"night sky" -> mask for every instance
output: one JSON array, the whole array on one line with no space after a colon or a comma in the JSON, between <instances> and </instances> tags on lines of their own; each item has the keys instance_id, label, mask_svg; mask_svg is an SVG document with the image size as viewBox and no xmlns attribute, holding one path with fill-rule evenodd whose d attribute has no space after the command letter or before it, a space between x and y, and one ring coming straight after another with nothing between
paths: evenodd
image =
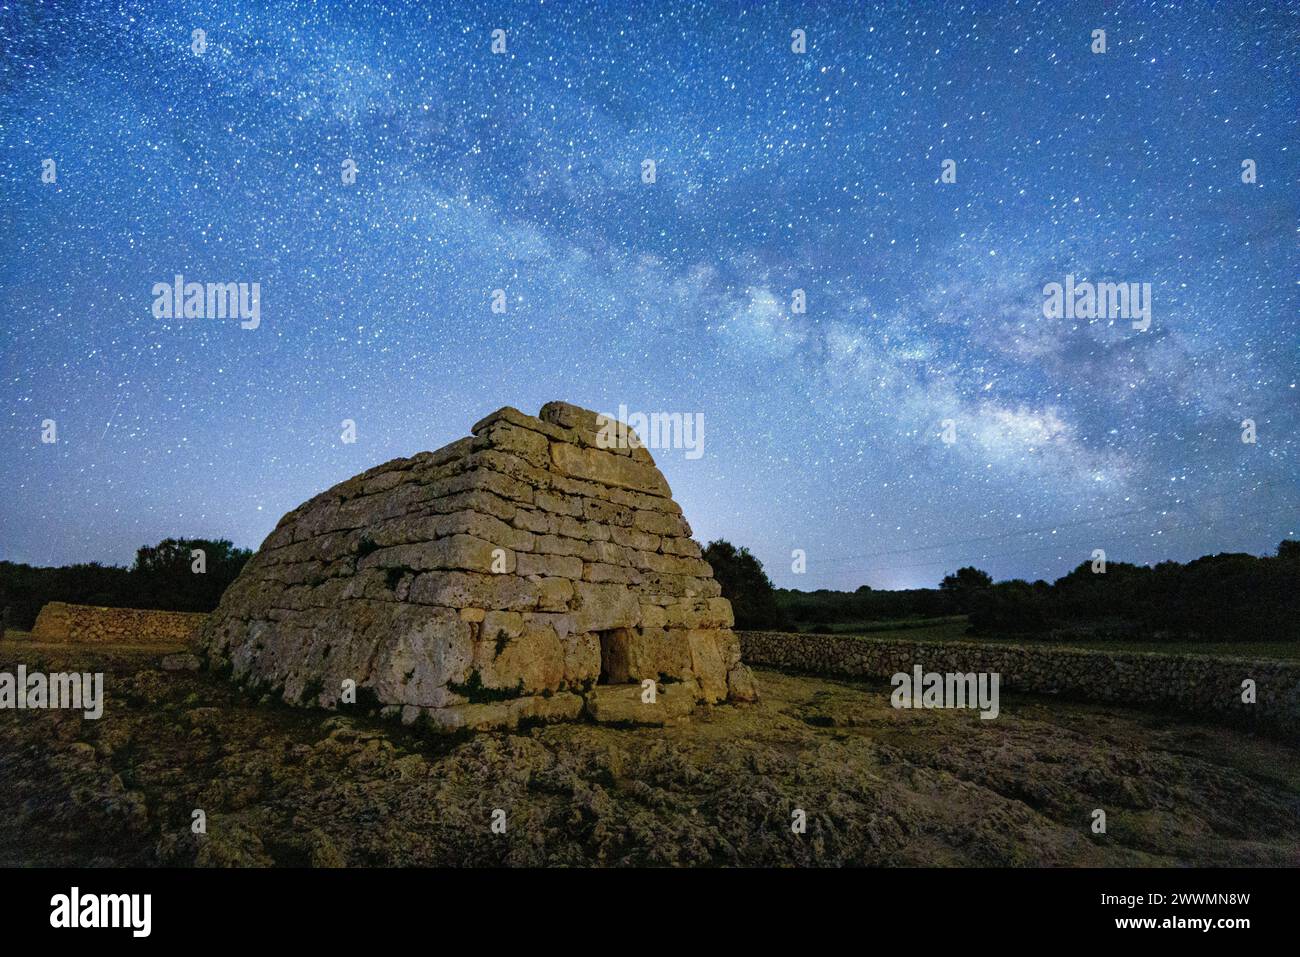
<instances>
[{"instance_id":1,"label":"night sky","mask_svg":"<svg viewBox=\"0 0 1300 957\"><path fill-rule=\"evenodd\" d=\"M1056 578L1103 547L1111 561L1151 562L1221 551L1267 552L1300 530L1300 292L1297 254L1300 4L1260 3L537 3L8 3L0 19L0 558L31 563L130 562L137 547L170 536L226 537L255 548L286 510L380 461L445 445L502 404L532 413L554 398L597 409L702 413L705 453L653 452L701 541L722 536L757 553L778 585L807 588L930 586L961 564L977 564L997 577ZM181 272L190 281L261 283L260 327L217 318L155 319L151 288ZM1076 280L1151 284L1151 328L1139 333L1128 318L1045 318L1044 285ZM807 552L807 574L791 574L791 550ZM1092 53L1092 30L1105 29L1107 53ZM792 52L792 30L806 30L807 53ZM356 421L357 442L341 442L343 419ZM41 442L44 420L56 421L57 443ZM940 181L945 159L956 160L956 183ZM343 160L356 161L356 183L342 182ZM805 290L807 313L792 311L793 290ZM495 29L505 30L506 54L491 52ZM1243 160L1255 160L1257 182L1243 183ZM1256 421L1256 443L1242 442L1245 418ZM642 182L643 160L656 161L655 183Z\"/></svg>"}]
</instances>

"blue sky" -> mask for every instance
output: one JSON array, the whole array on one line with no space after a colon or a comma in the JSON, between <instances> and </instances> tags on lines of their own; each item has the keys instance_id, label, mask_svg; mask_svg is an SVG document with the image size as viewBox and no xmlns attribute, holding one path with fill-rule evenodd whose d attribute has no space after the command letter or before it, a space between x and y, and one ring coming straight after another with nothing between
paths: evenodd
<instances>
[{"instance_id":1,"label":"blue sky","mask_svg":"<svg viewBox=\"0 0 1300 957\"><path fill-rule=\"evenodd\" d=\"M171 535L222 536L255 548L287 509L379 461L446 444L502 404L534 412L546 401L704 415L704 455L654 451L698 536L749 545L779 584L794 587L917 587L967 563L1002 577L1054 578L1103 547L1112 560L1147 562L1224 550L1267 551L1300 529L1297 254L1298 5L1252 3L704 4L7 3L0 7L0 534L0 558L34 563L129 562L137 546ZM178 273L197 281L261 283L261 325L253 331L220 319L154 319L151 286ZM1066 278L1151 284L1152 327L1137 333L1127 319L1045 319L1042 288ZM807 574L791 573L791 550L807 552ZM58 443L40 442L43 420L56 420ZM340 442L341 420L357 422L357 442ZM1092 30L1106 30L1107 53L1091 53ZM791 51L793 29L807 31L807 53ZM506 54L492 53L492 30L506 30ZM956 160L956 183L940 182L943 160ZM791 311L793 289L806 291L807 313ZM1242 160L1256 161L1257 182L1242 183ZM1257 442L1240 441L1245 418L1256 420ZM57 181L41 182L44 159L56 160ZM506 313L490 310L494 289L506 291ZM356 183L343 184L340 165L355 160ZM642 182L643 160L656 161L655 183Z\"/></svg>"}]
</instances>

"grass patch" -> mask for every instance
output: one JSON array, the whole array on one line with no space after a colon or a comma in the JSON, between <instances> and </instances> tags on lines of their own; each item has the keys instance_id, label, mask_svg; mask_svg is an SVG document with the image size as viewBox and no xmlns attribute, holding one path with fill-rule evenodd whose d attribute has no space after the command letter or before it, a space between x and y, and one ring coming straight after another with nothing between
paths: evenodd
<instances>
[{"instance_id":1,"label":"grass patch","mask_svg":"<svg viewBox=\"0 0 1300 957\"><path fill-rule=\"evenodd\" d=\"M824 624L815 623L802 625L801 631L825 634L866 634L878 632L890 632L918 630L946 629L952 626L960 625L959 631L963 631L968 625L968 618L964 615L884 620L862 620Z\"/></svg>"},{"instance_id":2,"label":"grass patch","mask_svg":"<svg viewBox=\"0 0 1300 957\"><path fill-rule=\"evenodd\" d=\"M898 622L875 622L836 627L834 634L839 636L902 641L959 641L983 644L1052 648L1070 648L1114 652L1156 653L1176 655L1195 654L1219 657L1264 658L1293 661L1300 660L1300 643L1291 641L1217 642L1115 640L1111 639L1048 639L1029 636L996 636L968 634L966 617L959 616L948 619L931 619L929 624L917 624L918 620Z\"/></svg>"},{"instance_id":3,"label":"grass patch","mask_svg":"<svg viewBox=\"0 0 1300 957\"><path fill-rule=\"evenodd\" d=\"M453 692L466 698L471 703L486 703L510 700L520 697L525 692L522 678L515 689L498 689L488 688L483 685L480 673L475 669L470 674L467 680L464 684L449 682L447 687Z\"/></svg>"}]
</instances>

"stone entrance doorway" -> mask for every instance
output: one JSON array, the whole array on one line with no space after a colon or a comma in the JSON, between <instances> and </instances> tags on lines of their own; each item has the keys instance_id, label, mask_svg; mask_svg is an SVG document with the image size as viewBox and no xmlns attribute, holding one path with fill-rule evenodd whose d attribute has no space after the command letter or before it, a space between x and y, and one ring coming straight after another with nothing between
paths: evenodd
<instances>
[{"instance_id":1,"label":"stone entrance doorway","mask_svg":"<svg viewBox=\"0 0 1300 957\"><path fill-rule=\"evenodd\" d=\"M600 671L598 681L598 685L614 685L632 683L633 679L629 672L629 658L628 653L630 636L628 630L620 628L598 632L600 647Z\"/></svg>"}]
</instances>

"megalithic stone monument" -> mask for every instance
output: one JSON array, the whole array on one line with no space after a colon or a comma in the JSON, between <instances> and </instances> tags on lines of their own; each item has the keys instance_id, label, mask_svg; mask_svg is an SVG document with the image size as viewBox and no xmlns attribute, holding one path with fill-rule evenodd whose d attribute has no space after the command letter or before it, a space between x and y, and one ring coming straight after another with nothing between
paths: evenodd
<instances>
[{"instance_id":1,"label":"megalithic stone monument","mask_svg":"<svg viewBox=\"0 0 1300 957\"><path fill-rule=\"evenodd\" d=\"M471 435L441 449L387 462L323 492L284 516L229 589L200 632L199 643L214 668L228 669L235 681L297 705L337 708L355 701L441 730L511 727L523 720L557 720L589 715L599 720L656 724L676 721L699 705L756 698L754 676L742 662L731 609L659 470L635 433L588 410L553 401L535 417L504 407L473 426Z\"/></svg>"}]
</instances>

